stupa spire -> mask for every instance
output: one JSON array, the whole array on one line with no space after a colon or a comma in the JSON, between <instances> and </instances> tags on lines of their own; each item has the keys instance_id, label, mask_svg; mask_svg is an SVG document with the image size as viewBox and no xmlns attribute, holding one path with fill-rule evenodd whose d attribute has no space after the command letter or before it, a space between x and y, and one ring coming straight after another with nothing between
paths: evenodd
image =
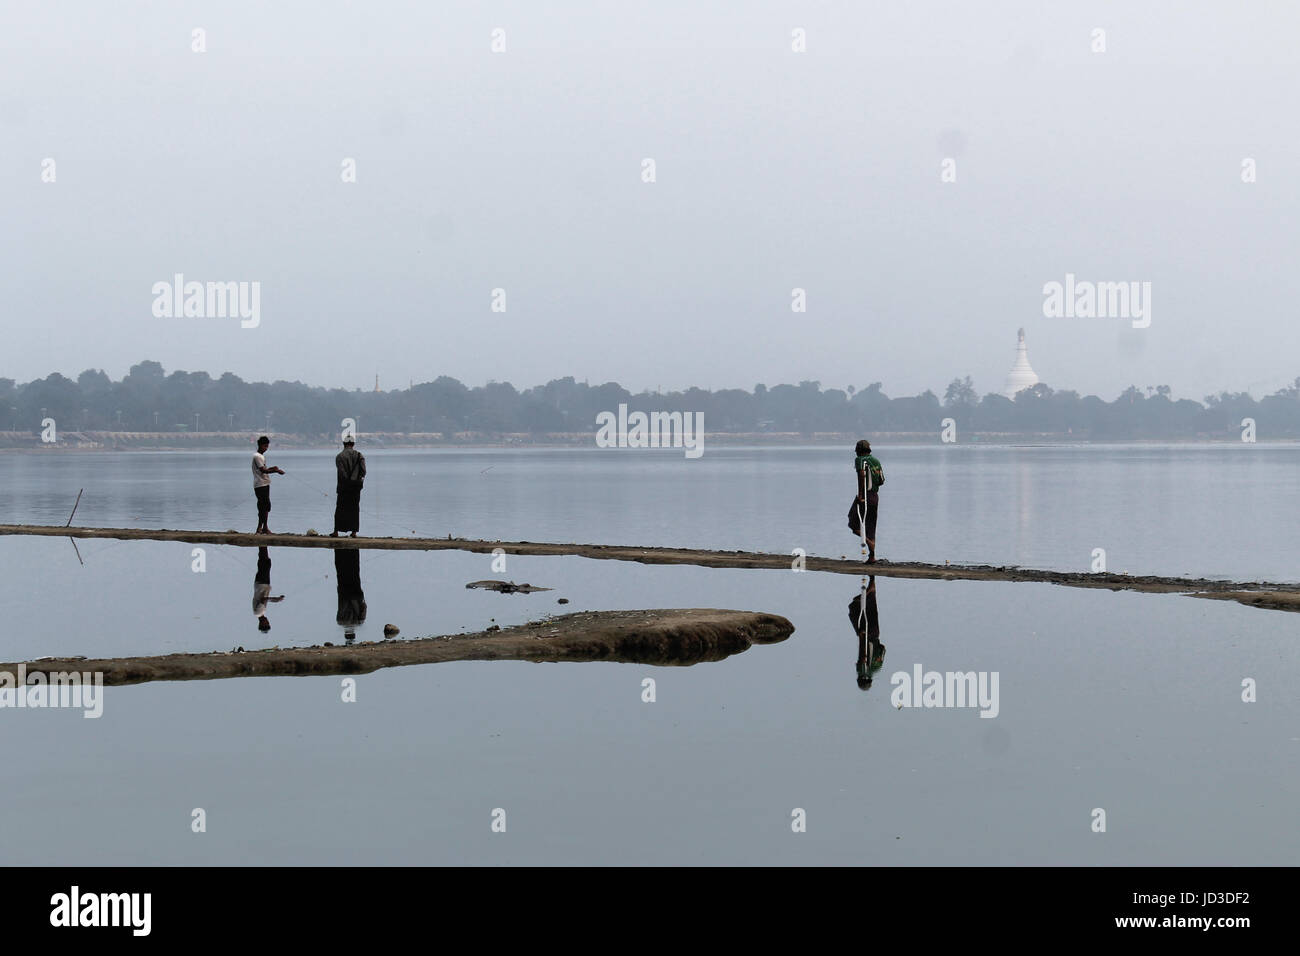
<instances>
[{"instance_id":1,"label":"stupa spire","mask_svg":"<svg viewBox=\"0 0 1300 956\"><path fill-rule=\"evenodd\" d=\"M1018 331L1018 342L1016 358L1012 368L1008 374L1003 391L1005 397L1012 399L1022 390L1038 384L1039 379L1028 362L1027 353L1025 330L1021 327Z\"/></svg>"}]
</instances>

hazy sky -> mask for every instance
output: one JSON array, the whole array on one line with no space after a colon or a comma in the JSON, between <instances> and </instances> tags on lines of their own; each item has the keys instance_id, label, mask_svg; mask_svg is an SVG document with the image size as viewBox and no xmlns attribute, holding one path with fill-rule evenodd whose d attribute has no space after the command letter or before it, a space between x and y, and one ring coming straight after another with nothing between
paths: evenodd
<instances>
[{"instance_id":1,"label":"hazy sky","mask_svg":"<svg viewBox=\"0 0 1300 956\"><path fill-rule=\"evenodd\" d=\"M20 380L100 366L115 378L145 357L175 368L338 386L395 386L447 374L472 384L504 379L522 387L567 375L640 387L744 387L817 378L827 388L881 381L890 395L911 394L970 373L981 393L1000 390L1023 325L1034 369L1047 384L1112 397L1127 385L1171 384L1177 398L1247 388L1258 396L1300 376L1300 278L1295 267L1300 159L1300 12L1293 2L720 2L221 2L7 3L0 15L0 375ZM180 272L189 280L260 282L260 326L244 330L237 318L155 318L152 287ZM1078 280L1151 282L1151 326L1138 330L1125 318L1045 318L1043 283ZM794 287L807 289L807 312L791 312ZM493 288L506 289L506 312L491 311ZM940 181L943 159L955 159L956 182ZM344 158L356 159L356 183L342 182ZM806 30L806 53L792 51L793 30ZM192 52L194 28L205 30L206 53ZM1245 158L1255 160L1257 182L1241 181ZM644 158L654 159L656 182L641 181ZM505 52L491 51L495 29L504 30Z\"/></svg>"}]
</instances>

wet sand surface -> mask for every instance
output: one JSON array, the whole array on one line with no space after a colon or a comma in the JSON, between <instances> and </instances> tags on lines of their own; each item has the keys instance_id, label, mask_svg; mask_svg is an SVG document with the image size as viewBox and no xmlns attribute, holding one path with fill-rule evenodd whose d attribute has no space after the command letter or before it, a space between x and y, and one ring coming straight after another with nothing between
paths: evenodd
<instances>
[{"instance_id":1,"label":"wet sand surface","mask_svg":"<svg viewBox=\"0 0 1300 956\"><path fill-rule=\"evenodd\" d=\"M0 525L0 535L22 535L164 541L249 547L354 548L369 550L451 550L490 553L498 549L513 555L577 556L596 559L723 568L789 570L794 557L785 554L676 548L444 538L392 537L333 538L321 535L289 534L256 535L251 533L148 529L68 527L34 525ZM806 570L858 575L869 573L880 576L940 580L1034 582L1079 587L1159 593L1177 593L1227 600L1265 609L1300 611L1300 585L1257 581L1246 582L1201 578L1054 571L1013 566L928 564L921 562L891 562L883 560L869 566L860 559L809 556L802 559Z\"/></svg>"},{"instance_id":2,"label":"wet sand surface","mask_svg":"<svg viewBox=\"0 0 1300 956\"><path fill-rule=\"evenodd\" d=\"M43 658L21 664L27 674L102 673L104 685L257 676L312 676L367 673L387 667L466 660L513 660L543 662L607 661L672 666L722 660L754 645L781 642L795 631L790 621L778 615L718 609L663 609L651 610L582 612L508 628L416 639L294 648L95 659L82 658ZM0 664L0 672L17 673L19 663Z\"/></svg>"}]
</instances>

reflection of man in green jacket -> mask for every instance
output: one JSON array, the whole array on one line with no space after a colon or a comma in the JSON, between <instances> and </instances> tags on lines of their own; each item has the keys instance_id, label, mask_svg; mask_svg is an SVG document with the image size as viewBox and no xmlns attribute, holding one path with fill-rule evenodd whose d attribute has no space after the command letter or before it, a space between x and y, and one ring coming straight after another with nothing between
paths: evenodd
<instances>
[{"instance_id":1,"label":"reflection of man in green jacket","mask_svg":"<svg viewBox=\"0 0 1300 956\"><path fill-rule=\"evenodd\" d=\"M354 539L359 529L359 500L366 472L365 457L355 449L353 437L349 434L344 437L344 449L336 457L337 482L336 487L336 507L332 537L337 537L340 532L349 532Z\"/></svg>"},{"instance_id":2,"label":"reflection of man in green jacket","mask_svg":"<svg viewBox=\"0 0 1300 956\"><path fill-rule=\"evenodd\" d=\"M849 605L849 615L858 637L858 656L856 664L857 687L865 691L871 687L873 674L883 666L885 647L880 641L881 632L877 605L875 578L873 574L868 583Z\"/></svg>"},{"instance_id":3,"label":"reflection of man in green jacket","mask_svg":"<svg viewBox=\"0 0 1300 956\"><path fill-rule=\"evenodd\" d=\"M857 473L859 505L866 507L863 521L865 528L865 538L870 553L866 563L875 563L875 545L878 505L878 489L884 482L883 468L879 460L871 454L871 446L866 439L857 442L855 449L855 469Z\"/></svg>"}]
</instances>

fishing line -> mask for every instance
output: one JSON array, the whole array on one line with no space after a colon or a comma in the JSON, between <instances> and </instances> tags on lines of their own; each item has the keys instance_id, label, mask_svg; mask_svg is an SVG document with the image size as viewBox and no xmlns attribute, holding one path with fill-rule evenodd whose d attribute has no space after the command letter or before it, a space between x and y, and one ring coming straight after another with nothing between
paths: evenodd
<instances>
[{"instance_id":1,"label":"fishing line","mask_svg":"<svg viewBox=\"0 0 1300 956\"><path fill-rule=\"evenodd\" d=\"M420 537L420 533L414 529L408 528L403 524L396 523L377 514L364 507L358 506L358 510L378 522L391 528L400 528L404 531L408 531L413 536ZM332 498L331 494L316 487L293 473L285 473L289 477L293 477L309 489L327 499Z\"/></svg>"}]
</instances>

